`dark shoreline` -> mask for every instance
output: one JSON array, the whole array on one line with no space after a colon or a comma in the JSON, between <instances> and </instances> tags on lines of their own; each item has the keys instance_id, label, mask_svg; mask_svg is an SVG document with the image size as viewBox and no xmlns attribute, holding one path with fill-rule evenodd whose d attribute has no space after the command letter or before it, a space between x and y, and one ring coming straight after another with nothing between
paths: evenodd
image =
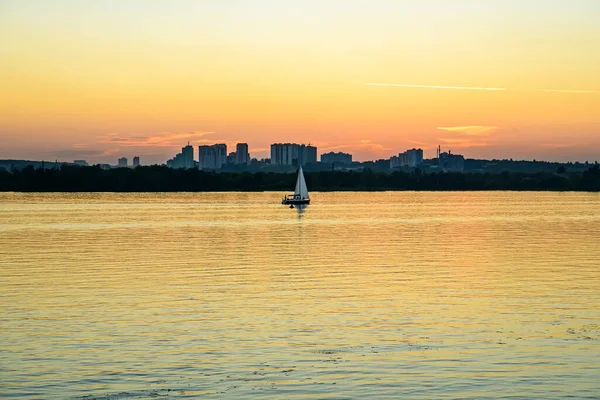
<instances>
[{"instance_id":1,"label":"dark shoreline","mask_svg":"<svg viewBox=\"0 0 600 400\"><path fill-rule=\"evenodd\" d=\"M65 166L55 169L35 169L31 167L12 172L0 171L0 192L133 192L238 192L293 191L296 178L296 173L256 172L211 172L196 170L173 169L161 166L138 167L134 169L122 168L104 170L99 167L86 167ZM304 172L310 192L353 191L359 192L370 191L541 191L564 192L600 192L600 168L595 165L585 171L561 174L545 172L527 173L522 172L484 173L442 173L357 171L332 171Z\"/></svg>"}]
</instances>

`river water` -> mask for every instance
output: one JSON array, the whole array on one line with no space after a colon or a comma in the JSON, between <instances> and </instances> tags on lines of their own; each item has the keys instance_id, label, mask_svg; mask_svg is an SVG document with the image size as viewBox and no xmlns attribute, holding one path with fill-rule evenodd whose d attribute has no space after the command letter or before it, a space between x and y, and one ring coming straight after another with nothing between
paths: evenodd
<instances>
[{"instance_id":1,"label":"river water","mask_svg":"<svg viewBox=\"0 0 600 400\"><path fill-rule=\"evenodd\" d=\"M28 399L246 398L250 399L345 398L470 399L479 398L600 398L600 195L573 193L455 192L386 192L382 193L311 193L313 204L302 210L280 206L280 193L70 194L0 194L0 398Z\"/></svg>"}]
</instances>

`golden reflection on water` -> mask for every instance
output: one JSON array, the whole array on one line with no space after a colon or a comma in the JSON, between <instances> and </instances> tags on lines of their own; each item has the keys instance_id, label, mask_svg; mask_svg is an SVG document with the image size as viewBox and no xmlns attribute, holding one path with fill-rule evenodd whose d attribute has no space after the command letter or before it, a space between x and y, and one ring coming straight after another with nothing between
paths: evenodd
<instances>
[{"instance_id":1,"label":"golden reflection on water","mask_svg":"<svg viewBox=\"0 0 600 400\"><path fill-rule=\"evenodd\" d=\"M2 340L0 396L8 398L62 398L90 396L115 398L326 398L466 398L516 396L535 398L600 397L597 375L600 370L600 198L599 194L476 192L430 193L311 193L313 204L302 210L280 206L278 193L172 194L0 194L0 295Z\"/></svg>"}]
</instances>

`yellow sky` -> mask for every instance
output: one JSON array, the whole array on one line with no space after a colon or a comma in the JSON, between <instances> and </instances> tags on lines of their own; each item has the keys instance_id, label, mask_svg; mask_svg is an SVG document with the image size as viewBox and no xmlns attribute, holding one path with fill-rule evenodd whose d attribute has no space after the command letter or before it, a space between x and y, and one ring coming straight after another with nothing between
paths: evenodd
<instances>
[{"instance_id":1,"label":"yellow sky","mask_svg":"<svg viewBox=\"0 0 600 400\"><path fill-rule=\"evenodd\" d=\"M233 145L237 141L249 142L252 156L265 157L271 142L291 141L318 144L320 154L331 149L352 152L356 159L384 158L417 145L425 149L425 156L434 156L437 143L467 157L530 158L557 160L600 160L600 2L593 0L517 0L329 1L308 0L301 2L267 0L243 1L30 1L4 0L0 8L0 158L60 159L67 161L80 157L92 162L113 162L119 156L141 155L145 162L163 162L188 141L195 145L223 141ZM500 88L505 90L470 90L476 88Z\"/></svg>"}]
</instances>

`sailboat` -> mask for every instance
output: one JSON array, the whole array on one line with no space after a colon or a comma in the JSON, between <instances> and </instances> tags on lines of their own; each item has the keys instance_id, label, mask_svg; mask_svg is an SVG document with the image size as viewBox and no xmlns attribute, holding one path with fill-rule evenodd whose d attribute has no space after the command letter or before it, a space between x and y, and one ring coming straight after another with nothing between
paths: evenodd
<instances>
[{"instance_id":1,"label":"sailboat","mask_svg":"<svg viewBox=\"0 0 600 400\"><path fill-rule=\"evenodd\" d=\"M299 169L294 195L286 195L282 200L282 204L289 205L302 205L309 204L310 200L302 168L300 165Z\"/></svg>"}]
</instances>

